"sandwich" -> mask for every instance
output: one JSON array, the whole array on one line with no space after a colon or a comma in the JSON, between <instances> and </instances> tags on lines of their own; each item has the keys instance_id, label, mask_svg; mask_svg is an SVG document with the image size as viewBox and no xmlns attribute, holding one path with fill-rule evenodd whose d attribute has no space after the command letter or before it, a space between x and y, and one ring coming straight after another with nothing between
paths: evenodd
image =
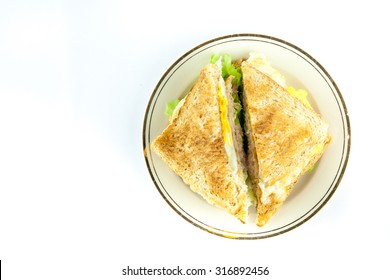
<instances>
[{"instance_id":1,"label":"sandwich","mask_svg":"<svg viewBox=\"0 0 390 280\"><path fill-rule=\"evenodd\" d=\"M302 175L309 171L323 154L331 138L328 132L328 124L314 111L306 97L308 92L287 86L285 78L269 64L263 55L252 53L248 59L240 59L232 63L230 56L213 56L208 64L201 71L199 77L190 91L181 101L176 100L167 107L171 116L169 124L151 144L152 149L191 189L211 204L226 210L243 223L247 222L250 205L256 206L257 226L263 226L273 217L283 204Z\"/></svg>"},{"instance_id":2,"label":"sandwich","mask_svg":"<svg viewBox=\"0 0 390 280\"><path fill-rule=\"evenodd\" d=\"M313 109L308 102L304 102L292 94L282 85L268 75L257 69L255 64L245 61L241 65L243 80L243 104L245 115L246 134L248 143L248 150L247 157L249 178L257 201L257 226L264 226L282 205L301 176L307 172L318 160L322 155L331 138L328 132L328 125Z\"/></svg>"},{"instance_id":3,"label":"sandwich","mask_svg":"<svg viewBox=\"0 0 390 280\"><path fill-rule=\"evenodd\" d=\"M202 69L199 77L190 91L179 103L174 112L169 124L157 138L151 144L152 150L196 193L205 199L208 203L227 210L231 214L244 223L247 221L250 200L248 196L248 188L246 184L245 155L243 149L243 133L239 123L236 119L237 108L238 104L234 102L233 93L237 88L234 82L234 75L223 78L221 58L217 62L209 64Z\"/></svg>"}]
</instances>

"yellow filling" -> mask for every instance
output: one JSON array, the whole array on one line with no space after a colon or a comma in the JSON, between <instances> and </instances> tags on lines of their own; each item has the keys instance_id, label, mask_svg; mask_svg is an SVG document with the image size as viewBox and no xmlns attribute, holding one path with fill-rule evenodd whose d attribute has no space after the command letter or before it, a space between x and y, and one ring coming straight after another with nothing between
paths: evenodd
<instances>
[{"instance_id":1,"label":"yellow filling","mask_svg":"<svg viewBox=\"0 0 390 280\"><path fill-rule=\"evenodd\" d=\"M310 157L314 156L316 154L322 150L323 150L324 144L322 143L317 145L316 145L313 151L311 152Z\"/></svg>"},{"instance_id":2,"label":"yellow filling","mask_svg":"<svg viewBox=\"0 0 390 280\"><path fill-rule=\"evenodd\" d=\"M218 97L220 113L222 128L223 137L225 145L231 146L233 142L231 130L230 125L228 119L227 104L227 100L223 95L222 91L222 87L220 84L218 87Z\"/></svg>"},{"instance_id":3,"label":"yellow filling","mask_svg":"<svg viewBox=\"0 0 390 280\"><path fill-rule=\"evenodd\" d=\"M307 96L308 98L308 93L307 91L303 89L299 89L297 90L293 87L288 85L287 90L290 94L291 95L297 98L305 105L310 108L311 108L311 106L309 102Z\"/></svg>"}]
</instances>

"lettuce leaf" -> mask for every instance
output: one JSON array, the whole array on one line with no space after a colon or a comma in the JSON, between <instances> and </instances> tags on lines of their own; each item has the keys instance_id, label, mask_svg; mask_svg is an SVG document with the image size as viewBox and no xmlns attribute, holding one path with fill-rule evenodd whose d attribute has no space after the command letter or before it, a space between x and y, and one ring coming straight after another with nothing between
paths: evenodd
<instances>
[{"instance_id":1,"label":"lettuce leaf","mask_svg":"<svg viewBox=\"0 0 390 280\"><path fill-rule=\"evenodd\" d=\"M222 77L225 79L229 77L229 76L233 76L234 78L232 82L234 84L238 86L236 87L240 87L242 83L242 75L241 68L239 67L235 67L232 62L232 58L229 54L224 54L221 58L221 56L217 54L213 54L210 59L210 63L213 64L217 63L221 59Z\"/></svg>"},{"instance_id":2,"label":"lettuce leaf","mask_svg":"<svg viewBox=\"0 0 390 280\"><path fill-rule=\"evenodd\" d=\"M210 63L213 64L217 63L218 59L219 61L220 55L216 54L212 54L211 58L210 59Z\"/></svg>"},{"instance_id":3,"label":"lettuce leaf","mask_svg":"<svg viewBox=\"0 0 390 280\"><path fill-rule=\"evenodd\" d=\"M179 99L175 99L171 101L166 103L165 112L166 115L170 117L171 117L177 105L178 105L180 101Z\"/></svg>"},{"instance_id":4,"label":"lettuce leaf","mask_svg":"<svg viewBox=\"0 0 390 280\"><path fill-rule=\"evenodd\" d=\"M222 75L224 79L228 78L230 76L234 76L234 78L232 82L238 86L240 86L242 78L241 80L242 75L241 68L239 67L236 68L232 63L232 59L230 55L225 54L222 58Z\"/></svg>"}]
</instances>

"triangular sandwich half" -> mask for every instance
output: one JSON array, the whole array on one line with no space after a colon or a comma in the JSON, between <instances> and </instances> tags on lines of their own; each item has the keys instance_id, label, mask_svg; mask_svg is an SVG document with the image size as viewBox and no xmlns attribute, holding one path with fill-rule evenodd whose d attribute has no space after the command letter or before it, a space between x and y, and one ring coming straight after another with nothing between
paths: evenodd
<instances>
[{"instance_id":1,"label":"triangular sandwich half","mask_svg":"<svg viewBox=\"0 0 390 280\"><path fill-rule=\"evenodd\" d=\"M195 192L199 194L211 204L223 208L243 222L247 222L248 210L250 203L243 169L245 168L242 140L236 138L241 134L240 127L234 123L234 107L231 95L232 86L230 77L225 82L221 75L221 68L216 64L210 64L203 68L198 79L186 97L177 114L164 131L152 143L152 149L174 172L180 176L187 185Z\"/></svg>"},{"instance_id":2,"label":"triangular sandwich half","mask_svg":"<svg viewBox=\"0 0 390 280\"><path fill-rule=\"evenodd\" d=\"M257 226L264 226L282 205L299 179L322 155L326 146L330 141L327 123L311 108L305 105L299 100L288 93L285 88L281 86L268 76L264 74L247 62L243 62L241 66L244 87L243 98L243 104L245 112L246 132L248 143L248 172L257 200Z\"/></svg>"}]
</instances>

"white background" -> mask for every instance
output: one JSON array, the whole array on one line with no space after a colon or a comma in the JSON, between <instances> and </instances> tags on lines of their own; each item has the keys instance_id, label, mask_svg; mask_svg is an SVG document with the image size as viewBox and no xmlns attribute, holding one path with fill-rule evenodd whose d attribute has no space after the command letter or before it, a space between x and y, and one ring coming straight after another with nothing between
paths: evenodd
<instances>
[{"instance_id":1,"label":"white background","mask_svg":"<svg viewBox=\"0 0 390 280\"><path fill-rule=\"evenodd\" d=\"M389 279L390 221L389 146L388 142L389 114L389 82L390 48L388 27L390 23L385 1L158 1L18 1L2 0L0 4L0 255L3 279L135 279L121 274L123 268L145 266L150 268L173 267L212 269L217 266L268 266L271 274L263 279L356 279ZM142 151L142 125L147 102L158 80L172 63L191 48L212 38L233 33L257 33L278 37L298 46L310 54L324 66L336 82L347 104L352 128L352 147L348 167L339 188L325 207L305 224L283 235L263 240L248 241L232 240L212 235L191 225L173 211L161 197L149 176ZM212 279L211 275L202 277L192 279ZM247 276L242 279L260 279Z\"/></svg>"}]
</instances>

